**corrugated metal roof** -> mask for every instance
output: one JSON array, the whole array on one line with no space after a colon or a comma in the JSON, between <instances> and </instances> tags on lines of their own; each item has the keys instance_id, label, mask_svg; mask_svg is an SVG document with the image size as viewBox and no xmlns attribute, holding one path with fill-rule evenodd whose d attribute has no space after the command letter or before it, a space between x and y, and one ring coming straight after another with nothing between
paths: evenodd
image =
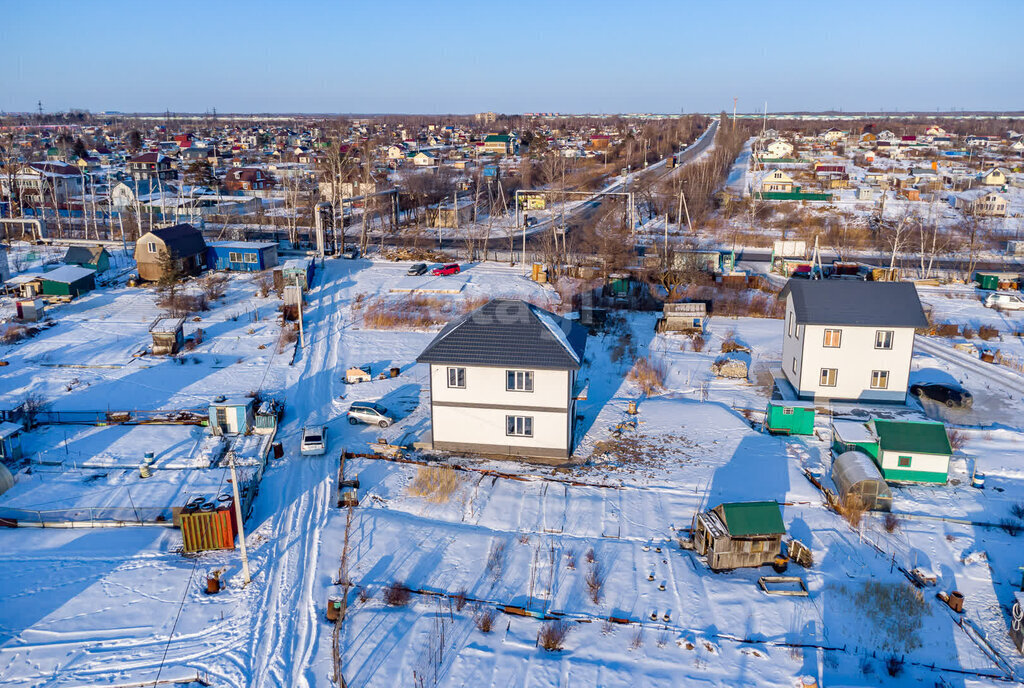
<instances>
[{"instance_id":1,"label":"corrugated metal roof","mask_svg":"<svg viewBox=\"0 0 1024 688\"><path fill-rule=\"evenodd\" d=\"M792 294L797 322L801 324L894 327L925 327L928 323L923 311L915 286L908 282L878 282L831 280L798 280L790 279L778 296L783 299Z\"/></svg>"},{"instance_id":2,"label":"corrugated metal roof","mask_svg":"<svg viewBox=\"0 0 1024 688\"><path fill-rule=\"evenodd\" d=\"M874 429L879 438L880 448L884 451L901 451L939 455L951 455L952 451L944 424L931 422L892 421L884 420L873 420Z\"/></svg>"},{"instance_id":3,"label":"corrugated metal roof","mask_svg":"<svg viewBox=\"0 0 1024 688\"><path fill-rule=\"evenodd\" d=\"M67 284L71 284L79 280L95 275L95 271L91 269L72 265L65 265L40 276L40 280Z\"/></svg>"},{"instance_id":4,"label":"corrugated metal roof","mask_svg":"<svg viewBox=\"0 0 1024 688\"><path fill-rule=\"evenodd\" d=\"M567 320L520 300L495 299L466 315L449 323L417 358L417 362L509 367L576 370L580 368L586 341L586 330L577 323Z\"/></svg>"},{"instance_id":5,"label":"corrugated metal roof","mask_svg":"<svg viewBox=\"0 0 1024 688\"><path fill-rule=\"evenodd\" d=\"M721 505L730 536L768 535L785 534L785 529L778 503L774 501L730 503Z\"/></svg>"}]
</instances>

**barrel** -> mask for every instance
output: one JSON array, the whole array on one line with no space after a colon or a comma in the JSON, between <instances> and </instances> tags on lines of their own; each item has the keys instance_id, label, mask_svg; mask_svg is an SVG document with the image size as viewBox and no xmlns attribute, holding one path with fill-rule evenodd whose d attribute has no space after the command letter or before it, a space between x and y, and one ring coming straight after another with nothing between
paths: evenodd
<instances>
[{"instance_id":1,"label":"barrel","mask_svg":"<svg viewBox=\"0 0 1024 688\"><path fill-rule=\"evenodd\" d=\"M950 593L948 600L948 603L951 609L958 613L963 613L964 595L960 592L955 590Z\"/></svg>"}]
</instances>

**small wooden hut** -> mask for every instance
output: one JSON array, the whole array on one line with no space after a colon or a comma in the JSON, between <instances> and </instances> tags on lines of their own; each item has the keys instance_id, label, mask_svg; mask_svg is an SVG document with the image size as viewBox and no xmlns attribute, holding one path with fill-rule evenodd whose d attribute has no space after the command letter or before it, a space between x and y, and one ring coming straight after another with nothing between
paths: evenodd
<instances>
[{"instance_id":1,"label":"small wooden hut","mask_svg":"<svg viewBox=\"0 0 1024 688\"><path fill-rule=\"evenodd\" d=\"M694 539L694 548L697 554L706 556L710 568L716 571L747 567L757 567L774 562L781 552L782 540L785 530L779 505L774 501L724 503L697 515Z\"/></svg>"}]
</instances>

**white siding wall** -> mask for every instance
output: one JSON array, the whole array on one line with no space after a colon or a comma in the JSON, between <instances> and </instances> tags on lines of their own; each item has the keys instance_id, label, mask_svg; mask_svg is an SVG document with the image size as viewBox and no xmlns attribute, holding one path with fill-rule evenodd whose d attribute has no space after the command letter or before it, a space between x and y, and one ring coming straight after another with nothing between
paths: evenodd
<instances>
[{"instance_id":1,"label":"white siding wall","mask_svg":"<svg viewBox=\"0 0 1024 688\"><path fill-rule=\"evenodd\" d=\"M432 436L434 442L451 442L518 447L532 447L550 449L567 449L567 414L563 412L520 411L501 409L486 409L466 407L434 406ZM506 415L525 415L533 418L533 437L506 436Z\"/></svg>"},{"instance_id":2,"label":"white siding wall","mask_svg":"<svg viewBox=\"0 0 1024 688\"><path fill-rule=\"evenodd\" d=\"M566 408L569 395L570 372L562 370L534 370L533 392L506 391L506 368L466 367L465 389L449 388L447 374L448 366L431 364L431 377L433 401L499 405L511 407L522 406Z\"/></svg>"},{"instance_id":3,"label":"white siding wall","mask_svg":"<svg viewBox=\"0 0 1024 688\"><path fill-rule=\"evenodd\" d=\"M568 403L575 372L562 370L533 370L533 392L506 391L506 368L498 368L465 366L465 388L448 388L448 368L457 366L431 364L432 403L432 436L435 443L444 442L569 450L574 404ZM533 418L533 437L507 436L506 419L508 415L527 416ZM478 408L473 405L488 405L498 408Z\"/></svg>"},{"instance_id":4,"label":"white siding wall","mask_svg":"<svg viewBox=\"0 0 1024 688\"><path fill-rule=\"evenodd\" d=\"M784 329L782 368L786 378L794 388L800 391L800 375L802 368L802 342L800 338L802 326L798 325L793 325L793 335L791 335L791 321L794 317L792 297L787 296L785 316L783 325Z\"/></svg>"},{"instance_id":5,"label":"white siding wall","mask_svg":"<svg viewBox=\"0 0 1024 688\"><path fill-rule=\"evenodd\" d=\"M803 368L799 393L803 396L812 396L819 398L856 399L901 402L905 401L915 330L907 328L832 326L808 325L803 328L801 339L802 353L800 364ZM893 330L892 349L875 349L875 337L878 330ZM841 342L838 348L824 347L824 333L826 329L841 329ZM887 389L871 389L872 372L876 370L889 371ZM838 370L835 386L820 386L820 374L822 368L834 368Z\"/></svg>"},{"instance_id":6,"label":"white siding wall","mask_svg":"<svg viewBox=\"0 0 1024 688\"><path fill-rule=\"evenodd\" d=\"M903 451L881 451L881 464L883 469L888 469L904 471L943 473L948 473L949 457L929 454L922 454ZM911 463L910 467L899 467L898 460L900 456L911 456Z\"/></svg>"}]
</instances>

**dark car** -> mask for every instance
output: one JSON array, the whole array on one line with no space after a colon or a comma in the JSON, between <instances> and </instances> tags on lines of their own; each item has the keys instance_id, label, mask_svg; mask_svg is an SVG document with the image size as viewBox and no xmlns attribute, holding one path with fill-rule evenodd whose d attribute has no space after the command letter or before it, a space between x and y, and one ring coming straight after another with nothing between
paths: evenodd
<instances>
[{"instance_id":1,"label":"dark car","mask_svg":"<svg viewBox=\"0 0 1024 688\"><path fill-rule=\"evenodd\" d=\"M458 263L451 263L432 269L432 275L439 276L451 275L460 273L461 269Z\"/></svg>"},{"instance_id":2,"label":"dark car","mask_svg":"<svg viewBox=\"0 0 1024 688\"><path fill-rule=\"evenodd\" d=\"M949 408L970 408L973 403L973 397L971 393L957 385L944 383L922 383L910 385L910 394L920 399L927 399L944 404Z\"/></svg>"},{"instance_id":3,"label":"dark car","mask_svg":"<svg viewBox=\"0 0 1024 688\"><path fill-rule=\"evenodd\" d=\"M422 275L426 273L427 269L427 265L424 263L416 263L409 267L407 271L407 275L414 276Z\"/></svg>"}]
</instances>

